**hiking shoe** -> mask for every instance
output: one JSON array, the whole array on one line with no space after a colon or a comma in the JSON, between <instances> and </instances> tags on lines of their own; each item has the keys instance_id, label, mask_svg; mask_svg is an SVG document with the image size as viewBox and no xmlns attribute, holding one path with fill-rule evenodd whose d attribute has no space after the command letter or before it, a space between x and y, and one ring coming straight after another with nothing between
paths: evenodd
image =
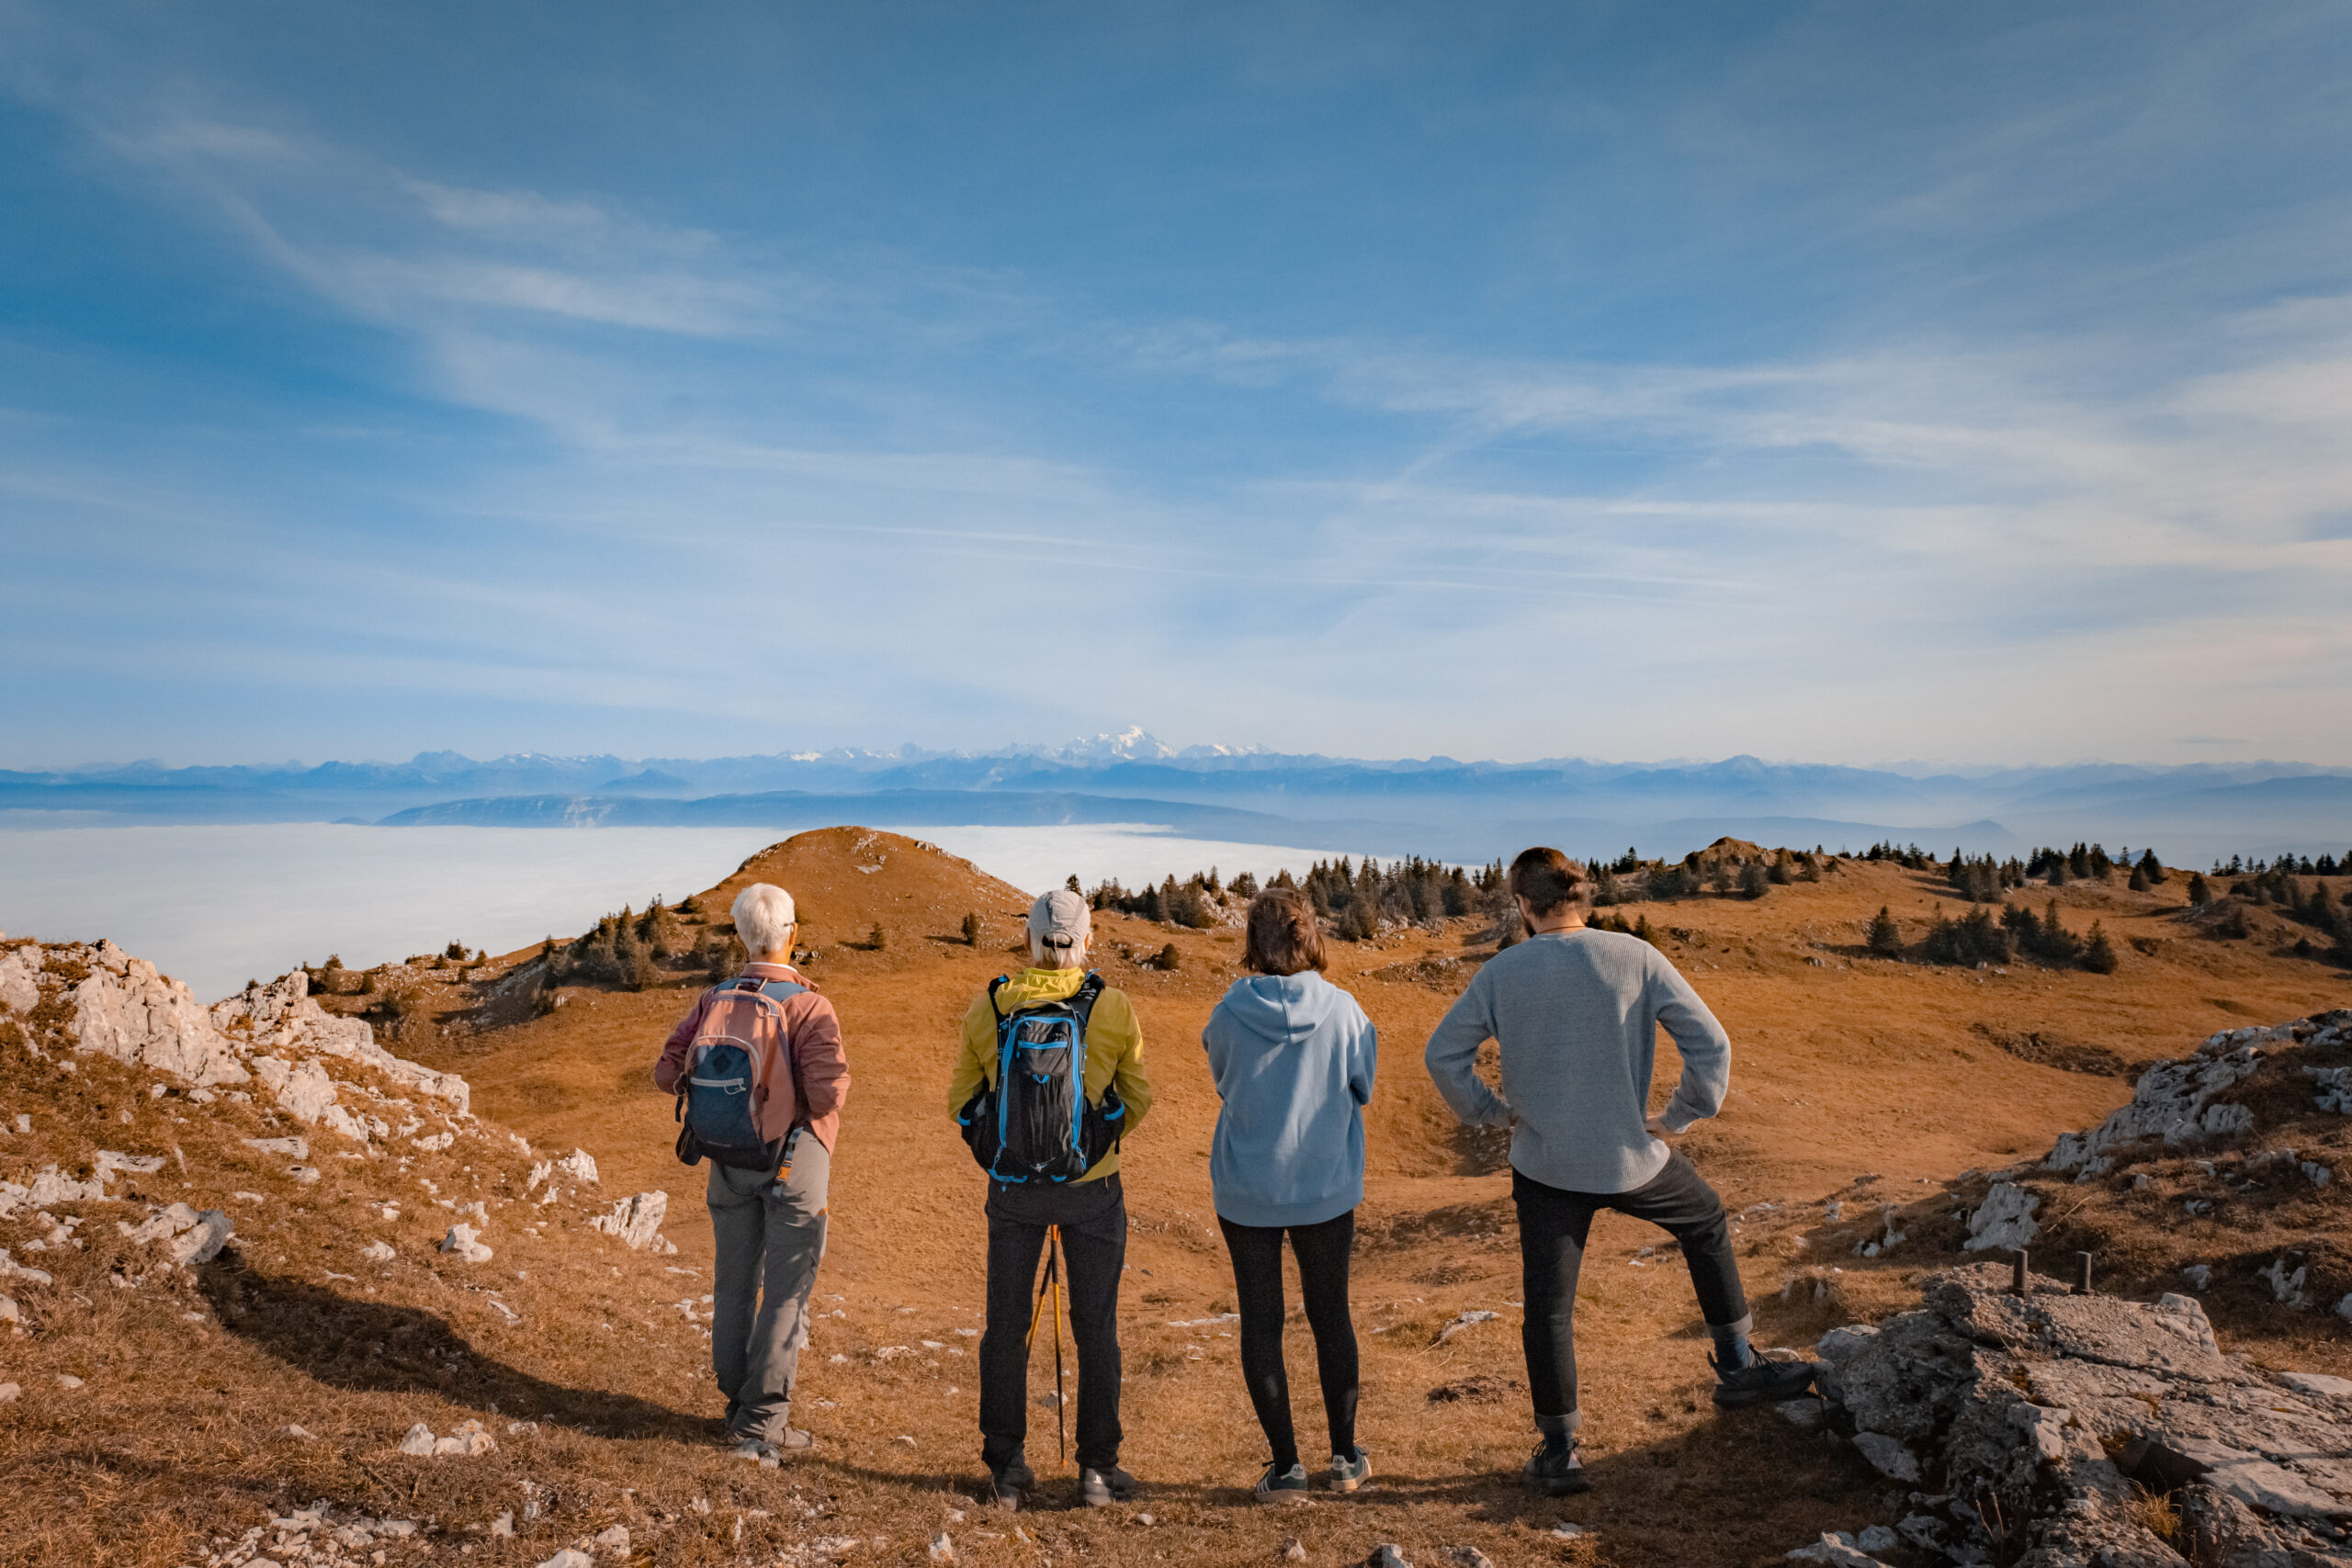
<instances>
[{"instance_id":1,"label":"hiking shoe","mask_svg":"<svg viewBox=\"0 0 2352 1568\"><path fill-rule=\"evenodd\" d=\"M1253 1498L1260 1505L1300 1504L1309 1500L1309 1480L1302 1463L1295 1462L1284 1471L1270 1461L1264 1473L1253 1487Z\"/></svg>"},{"instance_id":2,"label":"hiking shoe","mask_svg":"<svg viewBox=\"0 0 2352 1568\"><path fill-rule=\"evenodd\" d=\"M1584 1472L1576 1445L1572 1442L1555 1447L1547 1441L1539 1444L1523 1469L1522 1475L1528 1485L1553 1496L1567 1495L1590 1490L1590 1482Z\"/></svg>"},{"instance_id":3,"label":"hiking shoe","mask_svg":"<svg viewBox=\"0 0 2352 1568\"><path fill-rule=\"evenodd\" d=\"M1016 1460L1002 1468L990 1471L991 1502L1005 1512L1017 1512L1035 1483L1034 1472L1022 1461Z\"/></svg>"},{"instance_id":4,"label":"hiking shoe","mask_svg":"<svg viewBox=\"0 0 2352 1568\"><path fill-rule=\"evenodd\" d=\"M1369 1478L1371 1472L1367 1451L1358 1445L1348 1456L1334 1454L1330 1461L1330 1486L1336 1493L1350 1493L1355 1491Z\"/></svg>"},{"instance_id":5,"label":"hiking shoe","mask_svg":"<svg viewBox=\"0 0 2352 1568\"><path fill-rule=\"evenodd\" d=\"M1106 1470L1082 1467L1080 1479L1080 1498L1084 1506L1100 1507L1131 1499L1139 1488L1139 1482L1132 1474L1114 1465Z\"/></svg>"},{"instance_id":6,"label":"hiking shoe","mask_svg":"<svg viewBox=\"0 0 2352 1568\"><path fill-rule=\"evenodd\" d=\"M1757 1359L1743 1367L1727 1370L1713 1355L1708 1358L1718 1380L1712 1397L1719 1406L1735 1407L1767 1402L1779 1402L1801 1397L1811 1390L1815 1371L1815 1364L1804 1360L1779 1361Z\"/></svg>"}]
</instances>

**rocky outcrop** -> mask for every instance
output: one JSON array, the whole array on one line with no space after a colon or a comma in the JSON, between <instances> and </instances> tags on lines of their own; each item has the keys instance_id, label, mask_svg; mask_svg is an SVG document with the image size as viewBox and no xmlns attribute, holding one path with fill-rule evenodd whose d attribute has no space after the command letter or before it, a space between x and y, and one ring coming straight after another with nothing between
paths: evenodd
<instances>
[{"instance_id":1,"label":"rocky outcrop","mask_svg":"<svg viewBox=\"0 0 2352 1568\"><path fill-rule=\"evenodd\" d=\"M235 1050L183 983L161 976L153 964L129 955L107 941L86 952L87 976L73 987L70 1032L80 1051L102 1053L128 1065L143 1066L200 1087L244 1083L250 1078Z\"/></svg>"},{"instance_id":2,"label":"rocky outcrop","mask_svg":"<svg viewBox=\"0 0 2352 1568\"><path fill-rule=\"evenodd\" d=\"M1930 1277L1921 1307L1876 1326L1836 1330L1820 1343L1829 1426L1883 1474L1911 1488L1912 1511L1898 1527L1911 1547L1939 1562L2055 1568L2216 1564L2219 1568L2352 1567L2352 1401L2308 1374L2272 1374L2222 1353L2195 1300L2169 1294L2152 1305L2069 1291L2037 1277L2025 1295L2011 1293L2007 1269L1975 1265ZM2177 1512L2154 1512L2137 1500L2150 1494L2174 1495ZM2169 1539L2150 1528L2172 1520Z\"/></svg>"},{"instance_id":3,"label":"rocky outcrop","mask_svg":"<svg viewBox=\"0 0 2352 1568\"><path fill-rule=\"evenodd\" d=\"M51 991L60 993L68 1013L64 1032L77 1051L96 1053L196 1086L199 1101L215 1087L244 1085L259 1077L262 1089L296 1119L361 1141L417 1134L424 1123L411 1116L398 1128L373 1110L348 1103L323 1062L331 1058L356 1063L433 1100L452 1117L469 1115L469 1088L462 1077L401 1058L378 1044L365 1021L331 1015L309 994L307 976L297 970L268 983L255 982L208 1010L197 1002L185 985L160 975L153 964L104 942L94 947L27 944L0 954L0 1009L29 1015ZM411 1103L364 1087L358 1092L396 1115L412 1110Z\"/></svg>"},{"instance_id":4,"label":"rocky outcrop","mask_svg":"<svg viewBox=\"0 0 2352 1568\"><path fill-rule=\"evenodd\" d=\"M2155 1064L2138 1079L2131 1103L2119 1109L2098 1129L2062 1135L2043 1163L2046 1169L2093 1177L2112 1169L2119 1152L2152 1140L2169 1149L2190 1147L2254 1130L2256 1114L2249 1107L2222 1098L2258 1071L2266 1060L2286 1051L2324 1050L2352 1039L2352 1010L2339 1010L2277 1025L2220 1032L2205 1040L2191 1057ZM2328 1076L2347 1070L2331 1066L2307 1069L2319 1085L2318 1102L2323 1109L2344 1109L2330 1105Z\"/></svg>"},{"instance_id":5,"label":"rocky outcrop","mask_svg":"<svg viewBox=\"0 0 2352 1568\"><path fill-rule=\"evenodd\" d=\"M334 1056L368 1065L394 1081L446 1101L457 1114L469 1110L469 1088L460 1076L438 1072L398 1056L379 1047L366 1022L328 1014L309 994L307 975L298 970L266 984L252 981L244 991L215 1004L209 1015L216 1027L249 1050Z\"/></svg>"}]
</instances>

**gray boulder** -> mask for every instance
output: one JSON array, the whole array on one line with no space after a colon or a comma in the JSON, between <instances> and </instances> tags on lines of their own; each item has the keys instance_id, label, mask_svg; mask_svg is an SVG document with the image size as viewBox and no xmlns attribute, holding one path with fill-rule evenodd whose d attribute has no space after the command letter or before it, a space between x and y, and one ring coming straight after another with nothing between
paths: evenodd
<instances>
[{"instance_id":1,"label":"gray boulder","mask_svg":"<svg viewBox=\"0 0 2352 1568\"><path fill-rule=\"evenodd\" d=\"M2352 1404L2316 1375L2269 1373L2222 1354L2197 1302L2176 1294L2152 1304L2069 1292L2038 1277L2026 1295L2011 1294L2007 1267L1976 1265L1932 1276L1923 1287L1923 1307L1886 1321L1873 1335L1833 1330L1822 1379L1832 1424L1880 1473L1920 1486L1900 1533L1917 1549L1946 1562L2007 1561L2035 1568L2183 1564L2187 1539L2168 1541L2151 1532L2134 1498L2151 1491L2177 1495L2208 1562L2229 1568L2352 1563Z\"/></svg>"}]
</instances>

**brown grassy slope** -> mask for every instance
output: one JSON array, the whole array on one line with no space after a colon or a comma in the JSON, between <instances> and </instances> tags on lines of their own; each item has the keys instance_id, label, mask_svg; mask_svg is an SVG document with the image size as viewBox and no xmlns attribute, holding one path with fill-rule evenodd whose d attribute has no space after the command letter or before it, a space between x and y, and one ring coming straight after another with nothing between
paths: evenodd
<instances>
[{"instance_id":1,"label":"brown grassy slope","mask_svg":"<svg viewBox=\"0 0 2352 1568\"><path fill-rule=\"evenodd\" d=\"M265 1507L322 1495L441 1520L419 1551L526 1563L615 1518L631 1520L642 1562L765 1562L814 1539L859 1536L859 1561L908 1562L944 1526L965 1562L1269 1562L1290 1534L1328 1564L1396 1539L1425 1562L1445 1543L1477 1543L1497 1562L1764 1562L1818 1531L1891 1517L1873 1479L1763 1412L1713 1414L1688 1281L1642 1226L1602 1219L1580 1294L1594 1495L1561 1505L1530 1502L1509 1480L1531 1438L1518 1355L1516 1255L1495 1150L1457 1136L1419 1067L1419 1046L1461 982L1476 921L1333 947L1332 977L1363 1000L1388 1047L1375 1105L1355 1294L1366 1356L1363 1429L1381 1483L1361 1500L1270 1517L1238 1505L1262 1456L1224 1323L1173 1326L1230 1309L1230 1281L1209 1206L1204 1157L1215 1112L1196 1032L1235 970L1236 938L1100 918L1101 967L1136 998L1160 1100L1127 1150L1132 1279L1122 1303L1128 1461L1153 1487L1134 1508L1025 1517L1026 1541L946 1493L978 1478L971 1340L982 1293L980 1180L945 1119L944 1083L958 1016L989 976L1012 964L1022 897L963 863L896 836L831 829L772 848L700 900L713 912L754 876L792 887L820 954L808 966L845 1018L856 1081L835 1172L831 1248L799 1412L824 1447L792 1472L756 1472L692 1445L716 1407L698 1336L673 1303L706 1290L709 1244L695 1178L670 1157L671 1111L644 1071L697 981L638 994L572 988L558 1011L506 1024L495 983L530 955L510 955L482 986L434 987L403 1049L472 1079L477 1111L552 1152L584 1145L604 1166L603 1197L658 1187L670 1191L676 1258L646 1258L585 1232L586 1201L567 1195L543 1238L526 1228L519 1157L463 1140L426 1179L487 1183L501 1285L516 1326L482 1302L483 1275L413 1250L376 1273L345 1260L368 1237L378 1173L345 1168L240 1220L243 1259L184 1290L215 1322L188 1325L148 1295L68 1285L103 1307L85 1326L61 1314L7 1364L30 1393L0 1423L0 1459L30 1483L0 1509L0 1539L49 1540L30 1560L180 1562L183 1527L243 1528ZM2130 1060L2182 1053L2215 1026L2297 1016L2345 996L2343 975L2255 944L2188 938L2157 896L2080 884L2058 895L2078 929L2096 914L2125 945L2118 974L1951 972L1863 957L1860 924L1883 902L1916 926L1948 898L1927 875L1850 863L1821 884L1779 887L1758 903L1708 898L1638 908L1735 1036L1735 1092L1724 1116L1687 1140L1692 1156L1750 1215L1741 1241L1766 1339L1799 1343L1845 1313L1883 1310L1939 1256L1928 1240L1879 1266L1854 1258L1805 1200L1935 1192L1951 1171L2039 1154L2058 1131L2094 1123L2127 1093L2123 1080L2050 1066L2050 1043ZM411 1419L442 1430L487 1406L559 1417L481 1461L406 1460L388 1451ZM104 1140L126 1084L42 1114L62 1139ZM522 1496L526 1479L556 1494L518 1544L463 1533ZM35 1373L74 1358L107 1369L76 1405L37 1386ZM1290 1352L1304 1449L1320 1429L1304 1331ZM1031 1452L1063 1501L1049 1408L1034 1407ZM193 1202L276 1177L226 1173L198 1158ZM1433 1348L1444 1321L1474 1306L1503 1314ZM1182 964L1172 975L1128 962L1173 942ZM988 928L977 950L945 940L970 909ZM26 1536L28 1499L87 1497L85 1513L41 1508ZM1570 1548L1547 1533L1565 1516L1599 1532ZM72 1091L105 1085L111 1064L92 1063ZM364 1346L408 1345L398 1368ZM848 948L879 920L882 950Z\"/></svg>"},{"instance_id":2,"label":"brown grassy slope","mask_svg":"<svg viewBox=\"0 0 2352 1568\"><path fill-rule=\"evenodd\" d=\"M2124 1082L2025 1061L1997 1042L2034 1054L2029 1038L2096 1045L2119 1061L2170 1054L2217 1024L2296 1015L2342 989L2324 967L2179 937L2168 897L2079 884L2057 895L2078 930L2094 918L2155 946L2108 977L2014 965L2006 975L1952 971L1868 959L1857 946L1860 923L1883 902L1917 929L1936 908L1958 908L1929 875L1852 863L1823 884L1778 887L1762 902L1707 899L1643 908L1675 957L1725 1020L1740 1047L1733 1101L1689 1146L1736 1203L1820 1195L1874 1172L1887 1190L2041 1151L2057 1130L2094 1122L2126 1094ZM942 883L957 867L889 835L806 834L760 858L755 874L793 886L821 944L811 969L847 1019L857 1085L836 1171L835 1242L827 1274L851 1298L934 1300L974 1314L981 1297L979 1180L944 1119L941 1092L960 1011L989 976L1012 964L1020 898L999 885ZM1372 1168L1357 1297L1366 1304L1372 1359L1365 1440L1390 1454L1403 1444L1438 1477L1515 1464L1527 1432L1521 1395L1490 1406L1430 1407L1427 1390L1466 1377L1513 1380L1518 1358L1506 1303L1519 1297L1505 1192L1492 1153L1459 1137L1418 1066L1418 1047L1467 972L1458 964L1477 922L1335 948L1333 976L1361 997L1389 1046L1369 1137ZM1247 1481L1260 1449L1231 1375L1202 1382L1183 1347L1203 1342L1158 1326L1231 1305L1204 1174L1215 1105L1194 1041L1211 1006L1236 971L1232 932L1190 933L1109 914L1100 920L1102 968L1137 998L1161 1099L1126 1160L1138 1280L1127 1310L1132 1357L1171 1374L1129 1382L1130 1456L1155 1479L1208 1487ZM1742 1427L1687 1409L1702 1386L1687 1288L1679 1272L1626 1267L1651 1236L1629 1223L1602 1222L1587 1292L1593 1451L1650 1454L1657 1441L1726 1441ZM631 1180L683 1187L666 1155L666 1103L638 1085L652 1043L684 1001L674 996L597 996L591 1027L574 1007L536 1026L561 1044L516 1055L512 1044L467 1062L486 1104L545 1139L579 1114L541 1115L550 1077L632 1086L596 1113L603 1155ZM1658 1487L1634 1483L1585 1506L1623 1561L1665 1560L1682 1549L1643 1506ZM1729 1561L1802 1533L1802 1522L1767 1510L1723 1544ZM908 937L892 918L908 907L922 937L952 931L963 906L991 918L981 950ZM1471 1305L1506 1310L1505 1324L1471 1331L1433 1354L1420 1347L1444 1317ZM969 1388L942 1436L950 1461L970 1467ZM858 837L894 852L883 873L853 870ZM1174 975L1128 964L1172 941L1184 959ZM878 954L840 946L879 919L891 937ZM1760 1255L1752 1289L1776 1292L1786 1268ZM699 1264L707 1240L682 1217L673 1231ZM892 883L920 875L934 884L929 909ZM739 874L702 901L715 911L751 874ZM1213 1332L1200 1353L1231 1359Z\"/></svg>"}]
</instances>

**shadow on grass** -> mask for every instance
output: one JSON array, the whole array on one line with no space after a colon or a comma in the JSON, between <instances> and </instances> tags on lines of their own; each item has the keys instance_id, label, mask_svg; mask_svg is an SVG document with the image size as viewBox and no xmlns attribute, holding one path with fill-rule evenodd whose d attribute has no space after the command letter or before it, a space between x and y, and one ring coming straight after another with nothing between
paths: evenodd
<instances>
[{"instance_id":1,"label":"shadow on grass","mask_svg":"<svg viewBox=\"0 0 2352 1568\"><path fill-rule=\"evenodd\" d=\"M491 1414L548 1419L594 1436L700 1440L715 1430L713 1423L627 1394L556 1384L482 1355L439 1315L418 1308L347 1296L301 1280L261 1273L232 1247L198 1269L198 1286L223 1328L293 1369L324 1384L356 1392L425 1393Z\"/></svg>"}]
</instances>

